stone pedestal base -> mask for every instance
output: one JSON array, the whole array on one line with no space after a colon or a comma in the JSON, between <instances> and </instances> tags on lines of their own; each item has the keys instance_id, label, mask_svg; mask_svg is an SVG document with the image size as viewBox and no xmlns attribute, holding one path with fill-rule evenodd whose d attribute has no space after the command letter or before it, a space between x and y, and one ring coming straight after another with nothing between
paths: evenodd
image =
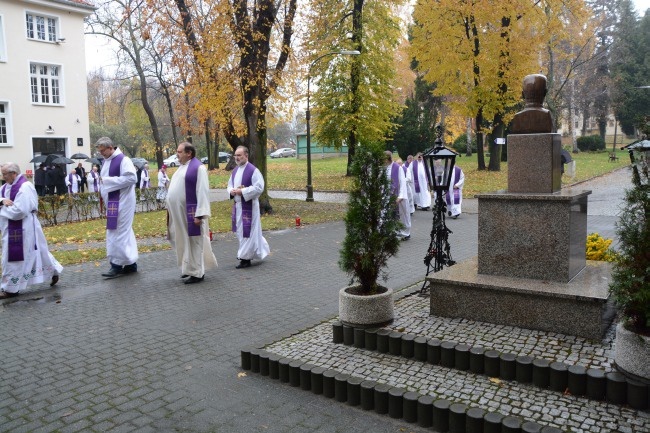
<instances>
[{"instance_id":1,"label":"stone pedestal base","mask_svg":"<svg viewBox=\"0 0 650 433\"><path fill-rule=\"evenodd\" d=\"M478 235L478 273L483 274L567 282L585 267L586 257L587 217L588 196L591 191L573 191L569 189L553 194L494 193L478 195L479 210Z\"/></svg>"},{"instance_id":2,"label":"stone pedestal base","mask_svg":"<svg viewBox=\"0 0 650 433\"><path fill-rule=\"evenodd\" d=\"M569 283L552 282L478 274L476 257L445 269L426 279L431 282L430 313L437 316L459 318L547 331L579 336L595 340L600 340L613 318L614 312L608 304L608 285L610 281L611 263L588 261L586 268Z\"/></svg>"},{"instance_id":3,"label":"stone pedestal base","mask_svg":"<svg viewBox=\"0 0 650 433\"><path fill-rule=\"evenodd\" d=\"M550 193L559 191L561 187L561 135L556 133L546 134L528 134L508 135L507 139L508 167L508 191L512 193Z\"/></svg>"}]
</instances>

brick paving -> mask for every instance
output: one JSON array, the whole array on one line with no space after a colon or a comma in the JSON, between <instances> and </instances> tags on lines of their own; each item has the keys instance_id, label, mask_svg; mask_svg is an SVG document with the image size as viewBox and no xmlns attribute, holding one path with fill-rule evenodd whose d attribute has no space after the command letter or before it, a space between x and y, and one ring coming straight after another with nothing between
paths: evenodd
<instances>
[{"instance_id":1,"label":"brick paving","mask_svg":"<svg viewBox=\"0 0 650 433\"><path fill-rule=\"evenodd\" d=\"M212 245L220 268L207 274L205 283L189 286L182 284L172 251L142 254L138 274L107 281L98 275L107 268L106 262L67 266L57 288L36 287L18 298L2 301L0 311L0 432L383 432L424 431L410 424L348 406L254 375L245 374L240 367L240 350L247 345L280 340L321 323L326 323L338 313L338 290L349 282L347 276L337 268L338 253L345 230L341 222L266 233L273 253L264 261L244 271L235 270L237 241L231 234L219 235ZM398 256L390 260L388 286L397 289L412 287L423 280L425 269L421 261L428 244L432 213L416 212L412 240L403 244ZM508 386L491 393L472 392L482 381L450 370L444 387L461 398L476 399L489 407L501 401L536 398L533 390ZM476 255L477 215L472 212L472 200L467 200L465 215L450 221L453 258L460 260ZM594 213L590 207L589 228L598 227L605 236L613 237L614 201L602 200L604 210ZM589 410L598 411L592 431L612 431L620 410L612 405ZM556 396L559 415L549 409L545 416L553 417L568 413L580 424L592 424L590 411L563 409L563 396ZM348 362L383 370L376 354L368 352L367 359L348 356ZM621 195L611 180L603 180L601 196ZM417 318L401 326L423 327L426 317L413 306ZM628 174L619 172L606 178L625 179ZM334 354L350 348L342 346L332 348ZM543 350L553 350L550 341Z\"/></svg>"}]
</instances>

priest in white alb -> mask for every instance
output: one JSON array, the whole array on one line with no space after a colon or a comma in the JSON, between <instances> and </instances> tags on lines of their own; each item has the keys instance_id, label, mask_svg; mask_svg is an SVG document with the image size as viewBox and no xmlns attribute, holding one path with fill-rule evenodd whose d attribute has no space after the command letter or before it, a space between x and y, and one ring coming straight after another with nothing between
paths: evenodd
<instances>
[{"instance_id":1,"label":"priest in white alb","mask_svg":"<svg viewBox=\"0 0 650 433\"><path fill-rule=\"evenodd\" d=\"M461 214L462 198L462 194L464 183L464 174L462 170L459 166L454 166L454 167L448 192L446 195L446 201L448 209L448 215L452 218L457 218Z\"/></svg>"},{"instance_id":2,"label":"priest in white alb","mask_svg":"<svg viewBox=\"0 0 650 433\"><path fill-rule=\"evenodd\" d=\"M414 191L414 199L415 207L424 210L429 210L431 206L431 195L427 178L425 164L421 153L418 153L412 163L409 165L408 170L411 171L411 178L413 179Z\"/></svg>"},{"instance_id":3,"label":"priest in white alb","mask_svg":"<svg viewBox=\"0 0 650 433\"><path fill-rule=\"evenodd\" d=\"M111 268L101 275L106 278L115 278L120 276L137 272L138 249L134 232L132 227L136 206L135 187L137 180L136 170L131 160L127 157L115 146L110 138L104 137L97 140L95 147L104 159L100 174L101 182L100 192L106 208L106 252Z\"/></svg>"},{"instance_id":4,"label":"priest in white alb","mask_svg":"<svg viewBox=\"0 0 650 433\"><path fill-rule=\"evenodd\" d=\"M209 180L207 170L200 160L196 158L196 149L191 143L185 142L179 144L177 148L177 155L180 165L171 180L166 198L166 202L168 214L168 231L170 241L176 252L177 264L181 269L181 278L185 278L184 284L191 284L203 282L205 271L217 267L217 261L212 251L209 235L209 220L211 213L209 191Z\"/></svg>"},{"instance_id":5,"label":"priest in white alb","mask_svg":"<svg viewBox=\"0 0 650 433\"><path fill-rule=\"evenodd\" d=\"M0 231L2 235L2 273L0 299L15 297L29 285L37 284L50 280L50 287L57 283L63 268L50 252L38 218L38 198L35 188L21 173L17 163L7 163L1 166L2 176L5 183L0 189Z\"/></svg>"},{"instance_id":6,"label":"priest in white alb","mask_svg":"<svg viewBox=\"0 0 650 433\"><path fill-rule=\"evenodd\" d=\"M398 235L401 240L406 241L410 239L411 223L411 218L408 201L408 190L404 171L398 163L392 161L392 153L389 151L385 151L385 158L386 174L391 183L391 193L395 196L400 220L403 226L399 232Z\"/></svg>"},{"instance_id":7,"label":"priest in white alb","mask_svg":"<svg viewBox=\"0 0 650 433\"><path fill-rule=\"evenodd\" d=\"M240 145L236 150L234 155L237 166L233 171L228 183L228 193L234 201L232 212L232 230L236 233L239 240L238 258L240 262L235 268L240 269L251 267L251 260L256 259L262 260L269 254L270 248L262 233L259 202L259 197L264 190L264 180L260 171L252 164L248 162L248 148Z\"/></svg>"}]
</instances>

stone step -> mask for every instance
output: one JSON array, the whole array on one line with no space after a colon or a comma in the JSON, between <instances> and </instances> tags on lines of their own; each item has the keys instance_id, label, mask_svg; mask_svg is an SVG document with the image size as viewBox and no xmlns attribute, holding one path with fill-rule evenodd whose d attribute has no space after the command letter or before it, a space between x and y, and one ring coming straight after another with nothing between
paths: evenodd
<instances>
[{"instance_id":1,"label":"stone step","mask_svg":"<svg viewBox=\"0 0 650 433\"><path fill-rule=\"evenodd\" d=\"M403 388L405 392L413 392L439 400L446 400L453 404L460 404L473 409L501 414L505 417L516 417L545 426L578 433L633 432L650 431L650 414L624 405L616 405L541 388L525 383L493 377L415 360L415 338L422 337L444 341L452 341L472 347L480 346L503 353L510 353L519 356L547 359L551 363L581 364L588 368L599 369L607 373L612 372L613 334L608 333L601 343L577 337L500 325L494 325L462 319L446 319L428 316L428 299L413 295L397 300L395 305L396 319L389 330L414 335L413 359L364 349L354 347L354 330L351 345L339 344L332 342L332 329L335 319L258 346L276 357L310 364L328 370L391 387Z\"/></svg>"}]
</instances>

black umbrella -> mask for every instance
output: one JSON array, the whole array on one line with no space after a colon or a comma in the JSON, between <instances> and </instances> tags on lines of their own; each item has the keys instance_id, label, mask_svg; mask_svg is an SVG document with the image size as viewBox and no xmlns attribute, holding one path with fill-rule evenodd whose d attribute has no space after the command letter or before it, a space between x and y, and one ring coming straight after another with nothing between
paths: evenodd
<instances>
[{"instance_id":1,"label":"black umbrella","mask_svg":"<svg viewBox=\"0 0 650 433\"><path fill-rule=\"evenodd\" d=\"M567 150L563 149L562 148L561 153L562 163L565 164L569 162L573 161L571 155Z\"/></svg>"},{"instance_id":2,"label":"black umbrella","mask_svg":"<svg viewBox=\"0 0 650 433\"><path fill-rule=\"evenodd\" d=\"M30 163L41 163L46 161L48 156L49 155L40 155L36 156L30 160Z\"/></svg>"},{"instance_id":3,"label":"black umbrella","mask_svg":"<svg viewBox=\"0 0 650 433\"><path fill-rule=\"evenodd\" d=\"M64 156L60 156L50 161L54 164L73 164L76 162Z\"/></svg>"},{"instance_id":4,"label":"black umbrella","mask_svg":"<svg viewBox=\"0 0 650 433\"><path fill-rule=\"evenodd\" d=\"M132 161L135 167L137 167L139 169L143 168L144 164L146 164L146 162L140 161Z\"/></svg>"},{"instance_id":5,"label":"black umbrella","mask_svg":"<svg viewBox=\"0 0 650 433\"><path fill-rule=\"evenodd\" d=\"M84 159L84 160L89 158L88 156L82 153L75 153L69 158L74 159Z\"/></svg>"},{"instance_id":6,"label":"black umbrella","mask_svg":"<svg viewBox=\"0 0 650 433\"><path fill-rule=\"evenodd\" d=\"M90 163L93 164L101 165L101 161L99 159L90 157L92 158L87 158L85 161Z\"/></svg>"}]
</instances>

